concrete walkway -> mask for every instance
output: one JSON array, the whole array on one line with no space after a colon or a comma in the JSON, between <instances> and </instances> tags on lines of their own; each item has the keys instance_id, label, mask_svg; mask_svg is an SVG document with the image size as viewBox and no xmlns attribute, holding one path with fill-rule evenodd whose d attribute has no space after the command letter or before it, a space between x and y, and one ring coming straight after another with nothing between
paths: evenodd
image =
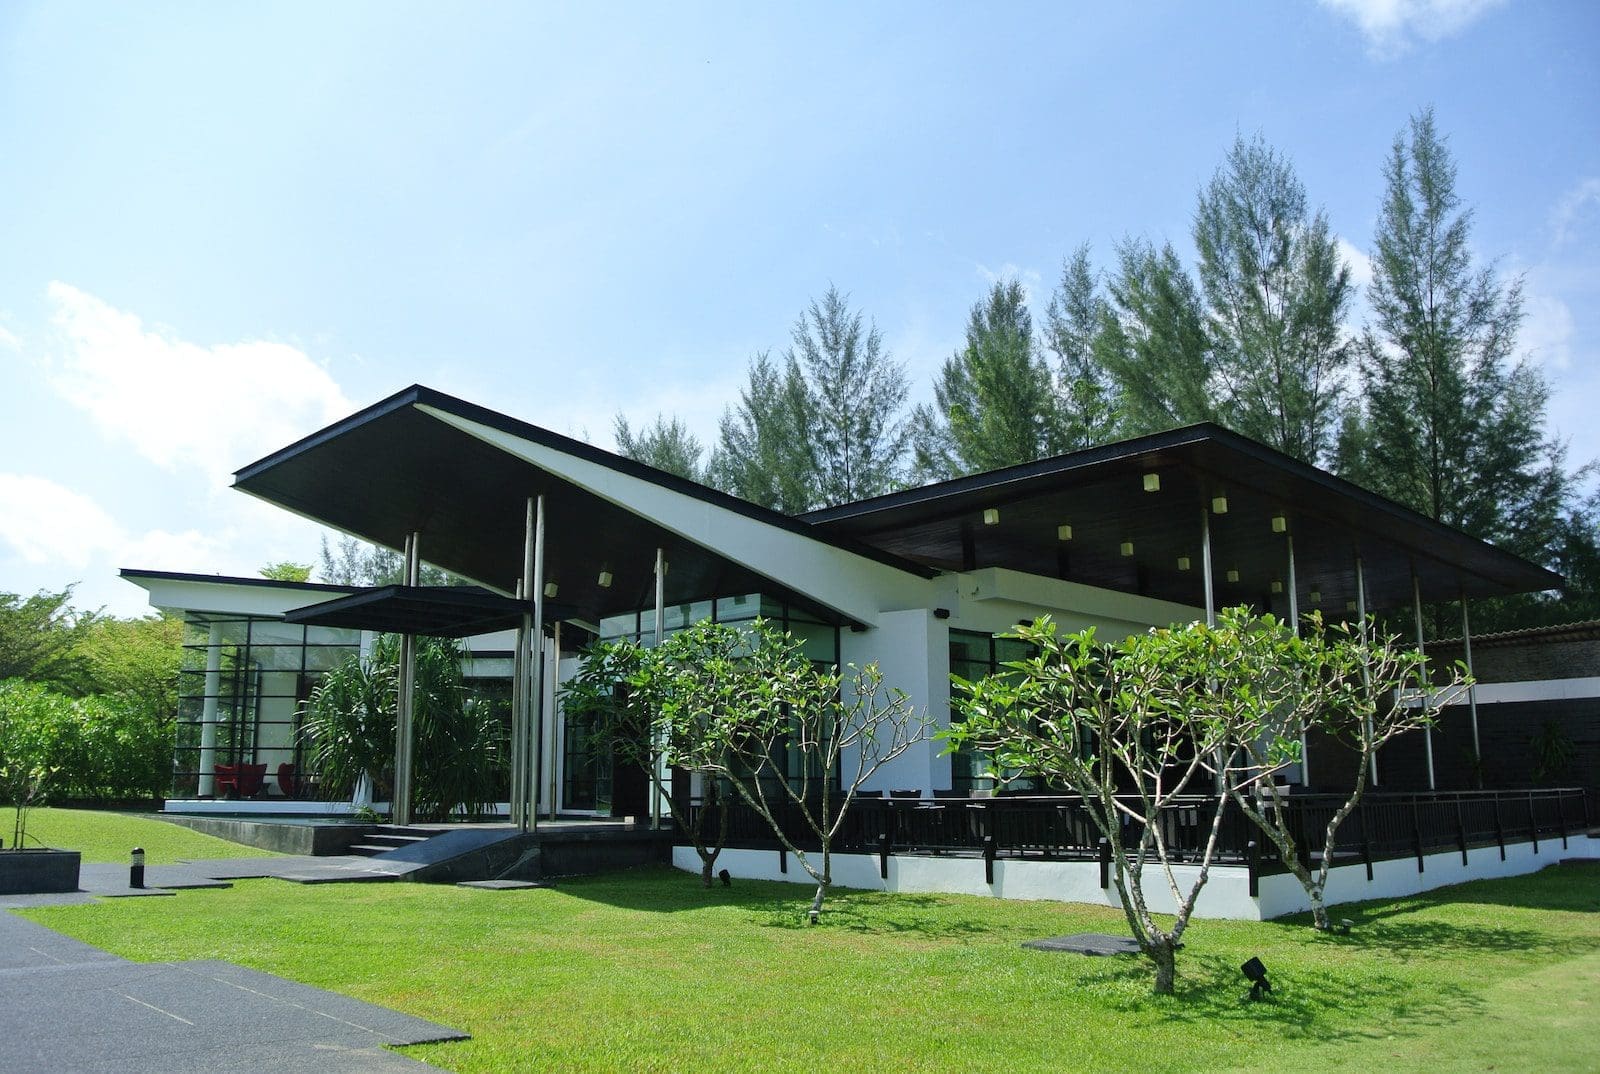
<instances>
[{"instance_id":1,"label":"concrete walkway","mask_svg":"<svg viewBox=\"0 0 1600 1074\"><path fill-rule=\"evenodd\" d=\"M0 1071L47 1073L161 1070L167 1074L212 1074L233 1069L265 1074L315 1071L324 1074L383 1074L434 1069L382 1047L466 1038L457 1030L225 962L133 963L6 912L0 912Z\"/></svg>"}]
</instances>

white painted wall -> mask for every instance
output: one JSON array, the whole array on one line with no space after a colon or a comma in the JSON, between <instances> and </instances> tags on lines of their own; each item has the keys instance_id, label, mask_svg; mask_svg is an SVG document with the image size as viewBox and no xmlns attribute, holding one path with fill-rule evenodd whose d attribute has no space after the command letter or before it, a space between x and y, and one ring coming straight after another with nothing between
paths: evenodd
<instances>
[{"instance_id":1,"label":"white painted wall","mask_svg":"<svg viewBox=\"0 0 1600 1074\"><path fill-rule=\"evenodd\" d=\"M929 735L949 725L948 626L925 609L882 612L877 626L858 634L843 627L840 637L842 662L862 667L875 661L883 673L885 685L905 691L918 711L929 716ZM939 756L944 744L928 737L888 764L862 785L865 790L917 789L930 798L932 790L951 787L950 758ZM847 757L844 762L847 767L853 762Z\"/></svg>"},{"instance_id":2,"label":"white painted wall","mask_svg":"<svg viewBox=\"0 0 1600 1074\"><path fill-rule=\"evenodd\" d=\"M1561 838L1541 839L1536 852L1532 843L1509 844L1506 848L1506 859L1501 861L1498 847L1474 848L1468 850L1468 864L1463 866L1459 850L1424 855L1424 870L1419 874L1415 857L1375 862L1373 881L1367 882L1364 864L1340 866L1331 871L1326 892L1327 905L1409 895L1473 880L1529 874L1568 858L1600 857L1600 841L1586 836L1569 836L1565 850ZM1262 877L1260 884L1261 918L1268 919L1309 910L1309 902L1300 883L1290 874Z\"/></svg>"},{"instance_id":3,"label":"white painted wall","mask_svg":"<svg viewBox=\"0 0 1600 1074\"><path fill-rule=\"evenodd\" d=\"M894 855L889 859L888 880L881 878L877 855L851 854L833 856L832 870L835 886L888 892L961 894L1030 901L1042 900L1087 903L1121 910L1116 887L1099 888L1099 865L1094 862L1051 862L1032 860L996 860L993 886L986 884L983 859ZM1243 869L1213 870L1196 906L1196 917L1241 920L1259 920L1256 902L1248 896L1248 879ZM787 873L780 872L777 851L726 849L718 857L718 866L741 878L815 885L791 855ZM1153 910L1162 914L1176 909L1163 877L1148 876L1145 891ZM673 862L676 868L699 873L699 858L692 847L674 847ZM1181 886L1191 884L1198 870L1195 866L1176 866L1173 870Z\"/></svg>"},{"instance_id":4,"label":"white painted wall","mask_svg":"<svg viewBox=\"0 0 1600 1074\"><path fill-rule=\"evenodd\" d=\"M879 857L871 854L843 854L833 856L833 881L838 887L891 892L960 894L1008 899L1075 902L1121 909L1115 886L1100 889L1098 863L1002 859L994 863L994 885L986 884L982 858L891 855L886 880L880 876ZM1328 886L1329 905L1404 896L1472 880L1529 874L1568 858L1600 857L1600 840L1577 835L1564 850L1560 838L1540 842L1537 854L1530 844L1508 845L1506 862L1500 861L1497 847L1469 850L1469 868L1462 868L1459 851L1425 856L1425 872L1417 873L1415 858L1374 863L1374 882L1366 882L1364 865L1342 866L1333 871ZM1247 871L1241 867L1214 867L1196 905L1195 918L1261 921L1310 909L1302 887L1292 874L1261 877L1258 898L1249 897ZM781 872L776 850L725 849L718 858L718 866L737 878L814 885L803 869L790 855L787 872ZM1176 908L1163 877L1151 870L1146 876L1145 893L1154 912L1171 913ZM699 873L699 859L692 847L674 847L672 864L682 870ZM1174 866L1174 874L1183 890L1192 883L1198 870L1195 866Z\"/></svg>"}]
</instances>

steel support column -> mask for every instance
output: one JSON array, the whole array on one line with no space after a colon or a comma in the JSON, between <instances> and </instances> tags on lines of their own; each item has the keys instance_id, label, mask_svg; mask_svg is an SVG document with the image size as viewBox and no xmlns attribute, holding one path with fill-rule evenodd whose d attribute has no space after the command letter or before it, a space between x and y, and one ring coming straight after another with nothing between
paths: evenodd
<instances>
[{"instance_id":1,"label":"steel support column","mask_svg":"<svg viewBox=\"0 0 1600 1074\"><path fill-rule=\"evenodd\" d=\"M399 678L397 701L396 757L391 802L391 821L398 825L409 824L411 819L412 768L416 650L416 636L407 632L401 639ZM413 587L420 584L420 532L411 532L406 539L404 549L404 584Z\"/></svg>"},{"instance_id":2,"label":"steel support column","mask_svg":"<svg viewBox=\"0 0 1600 1074\"><path fill-rule=\"evenodd\" d=\"M661 778L661 763L660 740L653 728L650 754L651 776L649 786L651 802L651 828L656 829L660 828L661 814L660 788ZM655 572L655 644L660 647L664 639L665 581L666 565L663 548L658 547L656 551Z\"/></svg>"},{"instance_id":3,"label":"steel support column","mask_svg":"<svg viewBox=\"0 0 1600 1074\"><path fill-rule=\"evenodd\" d=\"M1216 620L1213 587L1213 569L1209 506L1202 506L1202 571L1204 590L1204 606L1207 626L1214 627Z\"/></svg>"},{"instance_id":4,"label":"steel support column","mask_svg":"<svg viewBox=\"0 0 1600 1074\"><path fill-rule=\"evenodd\" d=\"M543 721L542 691L544 648L544 587L545 533L546 525L544 495L539 495L531 502L533 541L525 550L525 576L531 578L532 609L526 669L527 677L525 688L529 713L528 733L525 737L523 822L521 830L528 831L537 827L537 788L539 783L538 738Z\"/></svg>"},{"instance_id":5,"label":"steel support column","mask_svg":"<svg viewBox=\"0 0 1600 1074\"><path fill-rule=\"evenodd\" d=\"M1422 690L1423 694L1422 702L1426 704L1431 685L1431 677L1428 673L1426 659L1420 580L1413 567L1412 573L1414 618L1418 653L1424 657ZM1425 756L1428 786L1430 791L1437 789L1432 734L1432 727L1424 727Z\"/></svg>"},{"instance_id":6,"label":"steel support column","mask_svg":"<svg viewBox=\"0 0 1600 1074\"><path fill-rule=\"evenodd\" d=\"M524 742L528 725L525 692L525 660L528 640L530 615L524 614L518 620L513 651L512 678L509 802L510 822L520 829L523 825L523 804L525 800ZM515 596L518 601L526 600L526 579L518 578L515 589Z\"/></svg>"},{"instance_id":7,"label":"steel support column","mask_svg":"<svg viewBox=\"0 0 1600 1074\"><path fill-rule=\"evenodd\" d=\"M1359 637L1363 643L1367 642L1369 634L1369 625L1367 621L1367 607L1362 556L1357 554L1354 559ZM1369 756L1369 779L1375 787L1379 782L1379 774L1376 749ZM1365 732L1369 739L1373 732L1370 718L1365 721ZM1369 673L1363 664L1363 680L1370 685Z\"/></svg>"},{"instance_id":8,"label":"steel support column","mask_svg":"<svg viewBox=\"0 0 1600 1074\"><path fill-rule=\"evenodd\" d=\"M1464 658L1468 675L1474 678L1473 685L1469 686L1467 693L1471 726L1474 764L1474 778L1477 786L1480 790L1483 786L1482 773L1482 760L1475 686L1470 636L1470 623L1467 597L1463 588L1460 594Z\"/></svg>"},{"instance_id":9,"label":"steel support column","mask_svg":"<svg viewBox=\"0 0 1600 1074\"><path fill-rule=\"evenodd\" d=\"M1288 613L1292 634L1297 639L1300 635L1300 630L1296 563L1293 534L1286 534L1286 556L1287 560L1286 579L1288 598ZM1310 787L1308 737L1306 728L1302 725L1300 737L1301 756L1300 767L1300 783L1302 787Z\"/></svg>"}]
</instances>

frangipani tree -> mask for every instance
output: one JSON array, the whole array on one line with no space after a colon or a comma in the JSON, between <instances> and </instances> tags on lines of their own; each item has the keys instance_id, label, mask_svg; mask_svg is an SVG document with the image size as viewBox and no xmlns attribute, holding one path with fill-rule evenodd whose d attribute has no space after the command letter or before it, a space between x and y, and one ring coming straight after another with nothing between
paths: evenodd
<instances>
[{"instance_id":1,"label":"frangipani tree","mask_svg":"<svg viewBox=\"0 0 1600 1074\"><path fill-rule=\"evenodd\" d=\"M681 695L676 722L691 725L706 736L699 755L707 770L725 779L768 824L779 842L818 885L807 918L815 925L832 881L832 848L860 788L881 769L925 737L927 720L903 692L886 687L878 666L818 667L803 655L800 642L757 619L742 650L701 667L701 690ZM783 825L781 817L797 818L819 846L815 856L800 847Z\"/></svg>"},{"instance_id":2,"label":"frangipani tree","mask_svg":"<svg viewBox=\"0 0 1600 1074\"><path fill-rule=\"evenodd\" d=\"M1201 624L1136 634L1110 644L1097 641L1095 629L1063 635L1047 616L1006 635L1033 645L1034 656L1007 664L1007 673L975 682L956 679L956 703L966 718L944 734L954 746L989 751L1000 771L1043 776L1075 793L1111 852L1116 890L1132 935L1155 969L1154 991L1168 994L1174 990L1176 953L1214 859L1228 798L1216 788L1244 787L1269 777L1274 769L1237 763L1233 743L1244 738L1279 738L1268 718L1274 707L1273 696L1212 663L1220 650L1210 629ZM1178 803L1193 807L1194 795L1209 794L1204 841L1191 875L1180 878L1162 817ZM1151 880L1164 886L1175 909L1171 925L1162 924L1150 907L1145 884ZM1292 748L1281 740L1276 749L1283 765L1293 758Z\"/></svg>"},{"instance_id":3,"label":"frangipani tree","mask_svg":"<svg viewBox=\"0 0 1600 1074\"><path fill-rule=\"evenodd\" d=\"M1433 726L1443 708L1458 701L1469 682L1459 664L1449 669L1441 682L1431 683L1424 654L1403 646L1397 637L1378 635L1372 623L1324 625L1319 613L1305 617L1299 639L1270 616L1254 619L1242 608L1223 612L1215 639L1218 652L1234 662L1243 675L1276 683L1271 691L1279 700L1269 719L1274 733L1266 738L1237 734L1234 744L1245 768L1277 769L1283 744L1302 741L1307 730L1318 730L1349 749L1357 763L1353 785L1330 817L1323 835L1323 849L1315 872L1308 867L1289 820L1285 790L1270 779L1257 780L1252 794L1237 780L1227 788L1238 806L1274 844L1283 863L1305 888L1316 929L1329 928L1324 894L1334 859L1337 831L1358 806L1366 790L1376 751L1399 736Z\"/></svg>"},{"instance_id":4,"label":"frangipani tree","mask_svg":"<svg viewBox=\"0 0 1600 1074\"><path fill-rule=\"evenodd\" d=\"M711 887L716 861L727 838L728 810L716 808L717 828L708 834L705 823L721 792L713 762L724 751L713 729L727 717L723 707L740 708L743 692L732 685L740 668L736 659L746 648L746 638L736 628L707 620L667 636L659 646L647 647L627 639L598 643L585 653L578 673L564 688L563 705L567 718L586 721L594 748L647 771L653 786L668 808L677 832L688 835L701 861L701 881ZM661 777L661 762L702 775L707 807L695 812L684 795L674 793L672 781Z\"/></svg>"}]
</instances>

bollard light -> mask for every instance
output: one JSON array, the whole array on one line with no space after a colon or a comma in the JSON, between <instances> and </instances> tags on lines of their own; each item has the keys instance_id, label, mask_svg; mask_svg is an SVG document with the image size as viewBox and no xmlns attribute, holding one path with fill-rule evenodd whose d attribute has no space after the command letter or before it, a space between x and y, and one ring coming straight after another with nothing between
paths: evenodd
<instances>
[{"instance_id":1,"label":"bollard light","mask_svg":"<svg viewBox=\"0 0 1600 1074\"><path fill-rule=\"evenodd\" d=\"M142 847L136 847L132 849L130 861L130 876L129 887L136 890L145 888L145 853Z\"/></svg>"}]
</instances>

